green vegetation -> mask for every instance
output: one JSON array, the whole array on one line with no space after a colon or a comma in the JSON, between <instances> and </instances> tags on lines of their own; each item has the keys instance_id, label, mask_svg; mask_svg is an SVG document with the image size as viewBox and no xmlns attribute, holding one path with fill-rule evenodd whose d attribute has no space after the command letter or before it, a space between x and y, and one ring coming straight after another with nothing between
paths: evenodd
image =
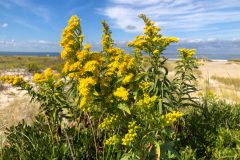
<instances>
[{"instance_id":1,"label":"green vegetation","mask_svg":"<svg viewBox=\"0 0 240 160\"><path fill-rule=\"evenodd\" d=\"M235 62L239 63L240 62L240 58L236 58L234 59L230 59L227 61L231 62Z\"/></svg>"},{"instance_id":2,"label":"green vegetation","mask_svg":"<svg viewBox=\"0 0 240 160\"><path fill-rule=\"evenodd\" d=\"M173 37L165 37L158 33L160 29L144 15L139 16L145 22L144 34L137 37L127 45L135 49L132 56L119 48L115 47L108 24L103 20L102 52L91 51L91 44L83 44L83 37L78 17L74 16L70 19L63 33L61 44L63 48L61 55L64 64L61 71L56 73L49 67L44 72L34 74L34 84L18 76L0 76L0 81L7 83L26 91L33 101L40 105L40 111L34 120L34 114L29 114L31 118L22 121L18 124L7 128L6 143L2 145L0 155L2 159L77 159L98 160L112 159L121 160L154 159L158 160L173 159L189 160L200 159L240 159L240 105L231 105L219 100L215 94L207 89L198 97L194 97L197 91L195 73L199 65L198 60L194 58L195 50L183 48L179 49L179 58L174 65L164 57L163 52L171 43L177 43L177 39ZM35 72L40 68L34 64L28 66L29 70ZM169 77L169 69L175 73ZM148 58L144 57L142 53L148 53ZM18 104L14 103L10 109ZM32 121L31 125L25 121ZM30 112L39 112L34 109Z\"/></svg>"},{"instance_id":3,"label":"green vegetation","mask_svg":"<svg viewBox=\"0 0 240 160\"><path fill-rule=\"evenodd\" d=\"M0 70L7 70L16 68L20 68L27 69L27 71L33 72L37 72L41 70L49 67L59 70L61 67L62 59L61 61L60 57L49 57L31 56L0 56Z\"/></svg>"},{"instance_id":4,"label":"green vegetation","mask_svg":"<svg viewBox=\"0 0 240 160\"><path fill-rule=\"evenodd\" d=\"M231 105L217 99L211 94L207 94L203 100L202 104L197 107L199 108L192 108L187 109L188 113L180 124L178 130L178 141L176 146L179 150L183 150L187 147L191 151L190 156L191 154L195 155L191 158L195 157L195 159L240 159L240 149L239 151L240 143L239 137L240 133L240 105Z\"/></svg>"}]
</instances>

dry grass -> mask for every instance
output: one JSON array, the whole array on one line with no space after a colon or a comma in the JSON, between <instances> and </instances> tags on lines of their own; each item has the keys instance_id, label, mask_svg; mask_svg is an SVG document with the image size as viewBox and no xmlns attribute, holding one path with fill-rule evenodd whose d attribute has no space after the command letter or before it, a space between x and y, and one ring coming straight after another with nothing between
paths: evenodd
<instances>
[{"instance_id":1,"label":"dry grass","mask_svg":"<svg viewBox=\"0 0 240 160\"><path fill-rule=\"evenodd\" d=\"M3 129L10 126L18 124L20 121L24 119L27 122L31 123L34 119L34 118L39 112L39 105L35 103L30 103L30 98L26 96L22 97L15 98L8 106L7 106L1 109L0 110L0 128Z\"/></svg>"},{"instance_id":2,"label":"dry grass","mask_svg":"<svg viewBox=\"0 0 240 160\"><path fill-rule=\"evenodd\" d=\"M39 105L36 103L30 103L30 98L26 96L22 97L19 97L15 98L13 102L12 102L7 106L3 108L0 108L0 146L6 145L5 144L5 138L6 134L5 132L6 128L10 127L11 126L16 125L24 119L24 120L30 124L34 120L35 116L39 113Z\"/></svg>"},{"instance_id":3,"label":"dry grass","mask_svg":"<svg viewBox=\"0 0 240 160\"><path fill-rule=\"evenodd\" d=\"M175 71L176 63L176 61L167 61L164 65L168 70L170 72Z\"/></svg>"},{"instance_id":4,"label":"dry grass","mask_svg":"<svg viewBox=\"0 0 240 160\"><path fill-rule=\"evenodd\" d=\"M200 92L200 93L206 91L210 90L212 92L220 99L224 100L229 103L240 103L240 91L239 89L240 83L238 83L239 78L234 78L230 77L226 78L227 77L222 77L214 75L215 76L211 76L211 78L207 78L205 79L202 77L198 79L198 88Z\"/></svg>"},{"instance_id":5,"label":"dry grass","mask_svg":"<svg viewBox=\"0 0 240 160\"><path fill-rule=\"evenodd\" d=\"M6 88L0 81L0 91L6 90Z\"/></svg>"},{"instance_id":6,"label":"dry grass","mask_svg":"<svg viewBox=\"0 0 240 160\"><path fill-rule=\"evenodd\" d=\"M240 90L240 78L225 77L215 76L215 75L211 77L212 79L217 81L227 86L229 86L233 87L238 90L239 88Z\"/></svg>"},{"instance_id":7,"label":"dry grass","mask_svg":"<svg viewBox=\"0 0 240 160\"><path fill-rule=\"evenodd\" d=\"M236 59L231 59L227 61L232 62L240 63L240 58L234 58Z\"/></svg>"}]
</instances>

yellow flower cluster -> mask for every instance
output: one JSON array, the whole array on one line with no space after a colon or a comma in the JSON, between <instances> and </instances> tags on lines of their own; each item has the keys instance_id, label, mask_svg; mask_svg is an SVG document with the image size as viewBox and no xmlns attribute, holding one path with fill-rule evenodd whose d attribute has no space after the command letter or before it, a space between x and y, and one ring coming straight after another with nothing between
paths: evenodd
<instances>
[{"instance_id":1,"label":"yellow flower cluster","mask_svg":"<svg viewBox=\"0 0 240 160\"><path fill-rule=\"evenodd\" d=\"M43 74L38 73L34 74L34 75L33 79L35 83L41 83L46 82L54 77L58 77L59 75L58 74L54 75L52 69L51 68L47 68Z\"/></svg>"},{"instance_id":2,"label":"yellow flower cluster","mask_svg":"<svg viewBox=\"0 0 240 160\"><path fill-rule=\"evenodd\" d=\"M113 93L115 97L117 97L124 101L127 101L128 99L129 94L127 90L125 89L127 88L122 87L118 87L120 88L116 88L118 89Z\"/></svg>"},{"instance_id":3,"label":"yellow flower cluster","mask_svg":"<svg viewBox=\"0 0 240 160\"><path fill-rule=\"evenodd\" d=\"M109 57L109 63L107 67L106 76L111 76L115 74L120 77L125 75L129 73L133 67L135 63L135 59L129 55L128 54L124 54L124 51L119 48L111 48L106 51Z\"/></svg>"},{"instance_id":4,"label":"yellow flower cluster","mask_svg":"<svg viewBox=\"0 0 240 160\"><path fill-rule=\"evenodd\" d=\"M69 21L68 24L68 25L64 30L62 35L62 39L60 43L60 44L63 48L63 51L61 52L61 56L63 59L70 58L74 57L74 56L79 48L82 41L83 41L83 37L81 33L80 26L80 19L76 16L72 16Z\"/></svg>"},{"instance_id":5,"label":"yellow flower cluster","mask_svg":"<svg viewBox=\"0 0 240 160\"><path fill-rule=\"evenodd\" d=\"M140 15L139 17L143 19L145 23L144 31L144 35L136 36L134 41L128 43L128 46L133 47L134 47L135 51L138 52L142 51L158 57L161 53L170 43L174 43L178 42L178 39L174 37L163 37L161 36L163 35L159 34L160 28L154 24L155 23L151 21L144 15Z\"/></svg>"},{"instance_id":6,"label":"yellow flower cluster","mask_svg":"<svg viewBox=\"0 0 240 160\"><path fill-rule=\"evenodd\" d=\"M142 107L151 108L155 103L157 99L157 96L152 96L151 98L148 94L144 93L144 98L138 101L137 104L138 106Z\"/></svg>"},{"instance_id":7,"label":"yellow flower cluster","mask_svg":"<svg viewBox=\"0 0 240 160\"><path fill-rule=\"evenodd\" d=\"M84 66L83 69L84 73L87 72L95 73L96 74L98 70L99 62L95 60L90 60L92 61L88 61Z\"/></svg>"},{"instance_id":8,"label":"yellow flower cluster","mask_svg":"<svg viewBox=\"0 0 240 160\"><path fill-rule=\"evenodd\" d=\"M2 76L4 77L0 77L0 81L2 81L6 83L10 84L14 86L20 85L23 81L24 82L23 78L18 76Z\"/></svg>"},{"instance_id":9,"label":"yellow flower cluster","mask_svg":"<svg viewBox=\"0 0 240 160\"><path fill-rule=\"evenodd\" d=\"M161 117L163 120L165 124L163 125L166 126L172 126L176 120L182 117L183 115L183 113L178 111L174 111L170 113L165 114L167 115L162 115L162 117Z\"/></svg>"},{"instance_id":10,"label":"yellow flower cluster","mask_svg":"<svg viewBox=\"0 0 240 160\"><path fill-rule=\"evenodd\" d=\"M179 42L179 39L175 37L162 37L160 38L160 42L161 42L163 47L165 48L166 47L170 44L172 43L176 43Z\"/></svg>"},{"instance_id":11,"label":"yellow flower cluster","mask_svg":"<svg viewBox=\"0 0 240 160\"><path fill-rule=\"evenodd\" d=\"M136 125L136 121L132 121L134 122L129 122L128 128L128 132L124 137L123 139L122 137L122 144L126 146L127 145L131 145L135 140L137 136L137 129L139 129L139 126Z\"/></svg>"},{"instance_id":12,"label":"yellow flower cluster","mask_svg":"<svg viewBox=\"0 0 240 160\"><path fill-rule=\"evenodd\" d=\"M118 139L117 135L113 135L113 136L106 140L105 143L107 145L116 145L119 141L119 137Z\"/></svg>"},{"instance_id":13,"label":"yellow flower cluster","mask_svg":"<svg viewBox=\"0 0 240 160\"><path fill-rule=\"evenodd\" d=\"M108 25L105 21L102 22L103 26L103 33L102 37L103 52L105 56L106 62L107 67L104 76L106 77L102 78L108 80L104 83L103 87L106 86L108 86L107 83L111 83L112 77L112 76L123 77L124 77L125 80L124 80L123 84L127 84L132 78L130 77L133 77L132 68L133 68L135 63L135 59L128 54L125 54L123 49L113 47L113 41L111 37L111 32Z\"/></svg>"},{"instance_id":14,"label":"yellow flower cluster","mask_svg":"<svg viewBox=\"0 0 240 160\"><path fill-rule=\"evenodd\" d=\"M77 79L82 77L89 76L88 73L92 73L93 75L98 76L98 71L99 67L104 61L101 54L97 52L90 52L91 46L90 44L85 44L84 47L84 49L80 51L77 51L76 56L78 57L73 61L69 60L65 62L62 72L68 75L68 77Z\"/></svg>"},{"instance_id":15,"label":"yellow flower cluster","mask_svg":"<svg viewBox=\"0 0 240 160\"><path fill-rule=\"evenodd\" d=\"M94 52L90 51L92 46L89 44L82 45L83 41L83 37L80 26L80 19L76 16L72 16L69 21L67 26L64 30L62 36L61 45L63 48L61 55L62 59L65 59L65 63L62 72L68 76L69 78L77 80L79 82L78 87L78 92L80 97L80 108L84 110L89 110L88 105L89 107L93 96L98 96L99 94L94 90L94 86L98 83L99 77L99 71L101 70L100 66L101 67L105 61L102 54L98 52ZM76 103L79 103L77 100Z\"/></svg>"},{"instance_id":16,"label":"yellow flower cluster","mask_svg":"<svg viewBox=\"0 0 240 160\"><path fill-rule=\"evenodd\" d=\"M99 126L100 129L104 129L113 127L113 124L117 122L118 118L118 116L116 115L111 115L113 116L106 117L103 121Z\"/></svg>"},{"instance_id":17,"label":"yellow flower cluster","mask_svg":"<svg viewBox=\"0 0 240 160\"><path fill-rule=\"evenodd\" d=\"M149 19L146 19L145 23L146 25L144 28L144 34L151 36L152 35L157 35L160 30L160 28L156 26L155 27L155 23L150 21Z\"/></svg>"},{"instance_id":18,"label":"yellow flower cluster","mask_svg":"<svg viewBox=\"0 0 240 160\"><path fill-rule=\"evenodd\" d=\"M184 58L190 58L195 54L196 50L194 49L181 48L179 49L178 50L183 57Z\"/></svg>"}]
</instances>

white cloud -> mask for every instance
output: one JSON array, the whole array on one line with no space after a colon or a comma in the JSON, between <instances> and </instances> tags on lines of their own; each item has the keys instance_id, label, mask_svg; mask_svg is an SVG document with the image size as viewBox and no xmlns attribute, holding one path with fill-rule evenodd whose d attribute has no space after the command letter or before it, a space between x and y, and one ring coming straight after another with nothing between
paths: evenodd
<instances>
[{"instance_id":1,"label":"white cloud","mask_svg":"<svg viewBox=\"0 0 240 160\"><path fill-rule=\"evenodd\" d=\"M240 50L240 39L238 38L234 38L230 40L225 40L213 38L199 39L201 38L180 38L180 39L179 43L175 44L169 46L165 52L165 55L172 54L176 54L178 53L177 49L180 48L196 48L198 54L211 54L215 55L219 54L218 58L222 56L220 55L236 54L239 58ZM58 52L62 50L62 49L57 42L52 42L44 40L19 41L13 40L0 40L0 51L4 51L33 52ZM130 52L131 48L127 48L126 45L128 41L115 41L116 45L124 49L128 52ZM102 51L101 50L102 47L100 43L93 43L92 45L94 50Z\"/></svg>"},{"instance_id":2,"label":"white cloud","mask_svg":"<svg viewBox=\"0 0 240 160\"><path fill-rule=\"evenodd\" d=\"M161 0L145 0L147 1L141 0L112 0L113 3L120 4L124 4L139 5L148 5L155 4L161 1ZM170 0L162 0L164 1L172 1Z\"/></svg>"},{"instance_id":3,"label":"white cloud","mask_svg":"<svg viewBox=\"0 0 240 160\"><path fill-rule=\"evenodd\" d=\"M6 40L0 40L0 51L7 51L24 52L56 52L61 50L61 49L58 43L54 42L50 42L45 40L38 40L24 41Z\"/></svg>"},{"instance_id":4,"label":"white cloud","mask_svg":"<svg viewBox=\"0 0 240 160\"><path fill-rule=\"evenodd\" d=\"M234 22L240 23L240 0L203 0L199 1L193 0L145 0L147 1L139 0L109 0L110 4L107 8L98 9L99 13L104 15L108 17L114 25L114 27L120 28L127 32L141 32L142 30L143 24L137 17L140 13L144 13L148 16L165 30L172 31L184 30L185 31L212 30L217 30L220 28L215 26L217 24L225 24L229 23Z\"/></svg>"},{"instance_id":5,"label":"white cloud","mask_svg":"<svg viewBox=\"0 0 240 160\"><path fill-rule=\"evenodd\" d=\"M6 24L5 22L3 25L2 23L2 28L7 28L8 26L7 22Z\"/></svg>"}]
</instances>

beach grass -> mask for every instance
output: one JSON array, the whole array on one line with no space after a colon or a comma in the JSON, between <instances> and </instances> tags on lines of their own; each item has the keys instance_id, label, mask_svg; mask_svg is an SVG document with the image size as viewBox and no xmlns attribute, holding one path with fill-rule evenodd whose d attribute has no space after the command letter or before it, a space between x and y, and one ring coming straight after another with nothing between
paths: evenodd
<instances>
[{"instance_id":1,"label":"beach grass","mask_svg":"<svg viewBox=\"0 0 240 160\"><path fill-rule=\"evenodd\" d=\"M38 56L0 56L0 70L6 70L19 68L17 69L27 69L27 71L32 72L34 72L45 69L45 68L50 67L56 70L59 70L61 67L62 61L60 57L54 56L56 57Z\"/></svg>"},{"instance_id":2,"label":"beach grass","mask_svg":"<svg viewBox=\"0 0 240 160\"><path fill-rule=\"evenodd\" d=\"M214 76L211 77L212 79L217 81L227 86L232 86L237 89L240 89L240 78L225 77L222 77L214 75Z\"/></svg>"},{"instance_id":3,"label":"beach grass","mask_svg":"<svg viewBox=\"0 0 240 160\"><path fill-rule=\"evenodd\" d=\"M239 63L240 62L240 58L233 58L235 59L230 59L227 61L231 62L235 62Z\"/></svg>"}]
</instances>

